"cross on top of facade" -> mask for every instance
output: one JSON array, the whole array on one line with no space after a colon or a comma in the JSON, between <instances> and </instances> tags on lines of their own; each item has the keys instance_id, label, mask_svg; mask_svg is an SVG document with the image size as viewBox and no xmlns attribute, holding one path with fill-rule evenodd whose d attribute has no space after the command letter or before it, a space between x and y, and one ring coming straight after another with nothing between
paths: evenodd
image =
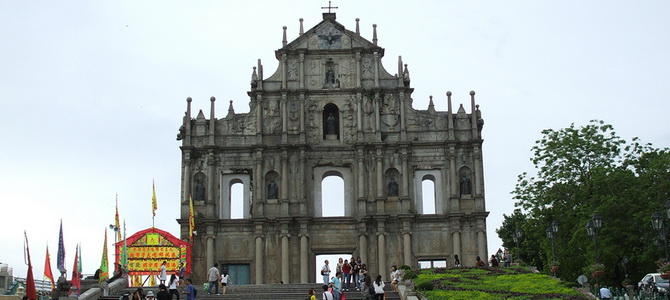
<instances>
[{"instance_id":1,"label":"cross on top of facade","mask_svg":"<svg viewBox=\"0 0 670 300\"><path fill-rule=\"evenodd\" d=\"M328 13L331 13L331 9L338 9L338 7L334 7L331 5L331 1L329 1L329 3L328 7L321 7L321 9L328 9Z\"/></svg>"}]
</instances>

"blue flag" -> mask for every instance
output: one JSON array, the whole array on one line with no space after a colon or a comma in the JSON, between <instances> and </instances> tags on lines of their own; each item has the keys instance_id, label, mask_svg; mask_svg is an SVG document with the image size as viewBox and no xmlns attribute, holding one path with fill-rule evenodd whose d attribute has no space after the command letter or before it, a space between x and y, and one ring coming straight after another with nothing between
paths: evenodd
<instances>
[{"instance_id":1,"label":"blue flag","mask_svg":"<svg viewBox=\"0 0 670 300\"><path fill-rule=\"evenodd\" d=\"M59 242L57 256L57 267L60 272L66 272L65 265L65 248L63 238L63 234L62 221L61 219L59 237Z\"/></svg>"}]
</instances>

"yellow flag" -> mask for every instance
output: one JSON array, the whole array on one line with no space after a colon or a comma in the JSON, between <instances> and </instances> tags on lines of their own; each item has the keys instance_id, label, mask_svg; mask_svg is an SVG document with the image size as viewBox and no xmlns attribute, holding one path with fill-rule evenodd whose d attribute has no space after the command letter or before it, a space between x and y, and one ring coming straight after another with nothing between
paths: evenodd
<instances>
[{"instance_id":1,"label":"yellow flag","mask_svg":"<svg viewBox=\"0 0 670 300\"><path fill-rule=\"evenodd\" d=\"M116 203L115 222L115 231L117 235L117 237L116 235L117 241L121 241L121 233L120 229L121 229L119 220L118 203L118 193L117 196Z\"/></svg>"},{"instance_id":2,"label":"yellow flag","mask_svg":"<svg viewBox=\"0 0 670 300\"><path fill-rule=\"evenodd\" d=\"M194 220L194 214L193 203L191 195L189 195L189 240L192 244L193 242Z\"/></svg>"},{"instance_id":3,"label":"yellow flag","mask_svg":"<svg viewBox=\"0 0 670 300\"><path fill-rule=\"evenodd\" d=\"M156 214L157 207L157 203L155 187L155 184L156 183L152 182L152 212L154 217Z\"/></svg>"}]
</instances>

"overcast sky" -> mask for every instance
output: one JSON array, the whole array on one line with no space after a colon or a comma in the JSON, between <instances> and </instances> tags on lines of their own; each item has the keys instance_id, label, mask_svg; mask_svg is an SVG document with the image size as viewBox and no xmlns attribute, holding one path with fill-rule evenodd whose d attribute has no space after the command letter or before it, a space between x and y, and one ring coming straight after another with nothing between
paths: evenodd
<instances>
[{"instance_id":1,"label":"overcast sky","mask_svg":"<svg viewBox=\"0 0 670 300\"><path fill-rule=\"evenodd\" d=\"M209 116L209 96L217 97L217 117L224 117L231 99L237 112L247 112L250 76L258 58L262 59L266 77L278 68L273 52L282 46L282 26L287 26L289 42L298 36L299 18L304 18L305 31L322 20L320 7L328 1L160 1L1 1L0 6L0 101L1 105L0 186L3 207L0 261L14 268L14 276L25 277L27 268L23 262L23 230L28 234L36 279L43 278L45 247L49 246L55 271L59 219L64 223L67 269L71 271L76 243L82 243L83 273L92 274L100 264L105 227L114 222L114 199L118 192L120 215L127 223L128 235L151 226L151 185L154 180L159 200L155 226L178 235L180 184L180 143L175 140L186 106L185 98L193 97L194 116L200 108ZM590 119L601 119L610 124L626 139L636 136L659 147L670 147L670 127L666 118L670 109L670 58L670 1L380 1L342 1L335 1L337 21L352 31L359 17L362 37L372 40L372 24L378 24L378 44L386 49L383 66L394 75L399 54L408 65L412 81L414 108L426 109L431 94L437 110L447 110L445 92L452 91L455 106L463 102L470 113L468 91L474 90L484 118L484 160L489 253L501 246L495 230L513 209L511 194L519 173L533 170L529 152L542 129L587 124Z\"/></svg>"}]
</instances>

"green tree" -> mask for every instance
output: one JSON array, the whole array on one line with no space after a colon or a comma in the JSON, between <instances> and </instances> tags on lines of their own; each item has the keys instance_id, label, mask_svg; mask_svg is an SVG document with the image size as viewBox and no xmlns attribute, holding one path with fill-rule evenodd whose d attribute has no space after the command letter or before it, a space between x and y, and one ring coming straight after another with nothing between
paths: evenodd
<instances>
[{"instance_id":1,"label":"green tree","mask_svg":"<svg viewBox=\"0 0 670 300\"><path fill-rule=\"evenodd\" d=\"M612 126L601 121L592 121L587 125L576 129L574 124L560 130L546 129L542 131L543 136L532 149L532 160L537 172L533 177L527 173L519 175L517 185L512 193L519 209L511 216L505 216L505 222L498 232L506 246L512 245L510 241L512 227L523 226L526 237L535 239L533 243L523 242L520 251L521 255L538 256L527 260L540 268L549 263L552 255L551 244L544 231L554 221L558 221L559 229L555 236L556 253L561 265L558 276L573 279L584 273L583 268L595 262L593 240L586 234L585 225L597 211L603 218L603 225L598 234L598 254L600 262L606 265L605 281L611 283L620 282L624 277L622 258L627 257L629 262L625 268L634 279L654 270L654 261L660 257L662 250L654 247L652 242L656 234L651 227L650 216L656 209L661 209L670 191L670 155L667 149L656 149L649 144L643 145L635 138L629 143L616 135Z\"/></svg>"}]
</instances>

